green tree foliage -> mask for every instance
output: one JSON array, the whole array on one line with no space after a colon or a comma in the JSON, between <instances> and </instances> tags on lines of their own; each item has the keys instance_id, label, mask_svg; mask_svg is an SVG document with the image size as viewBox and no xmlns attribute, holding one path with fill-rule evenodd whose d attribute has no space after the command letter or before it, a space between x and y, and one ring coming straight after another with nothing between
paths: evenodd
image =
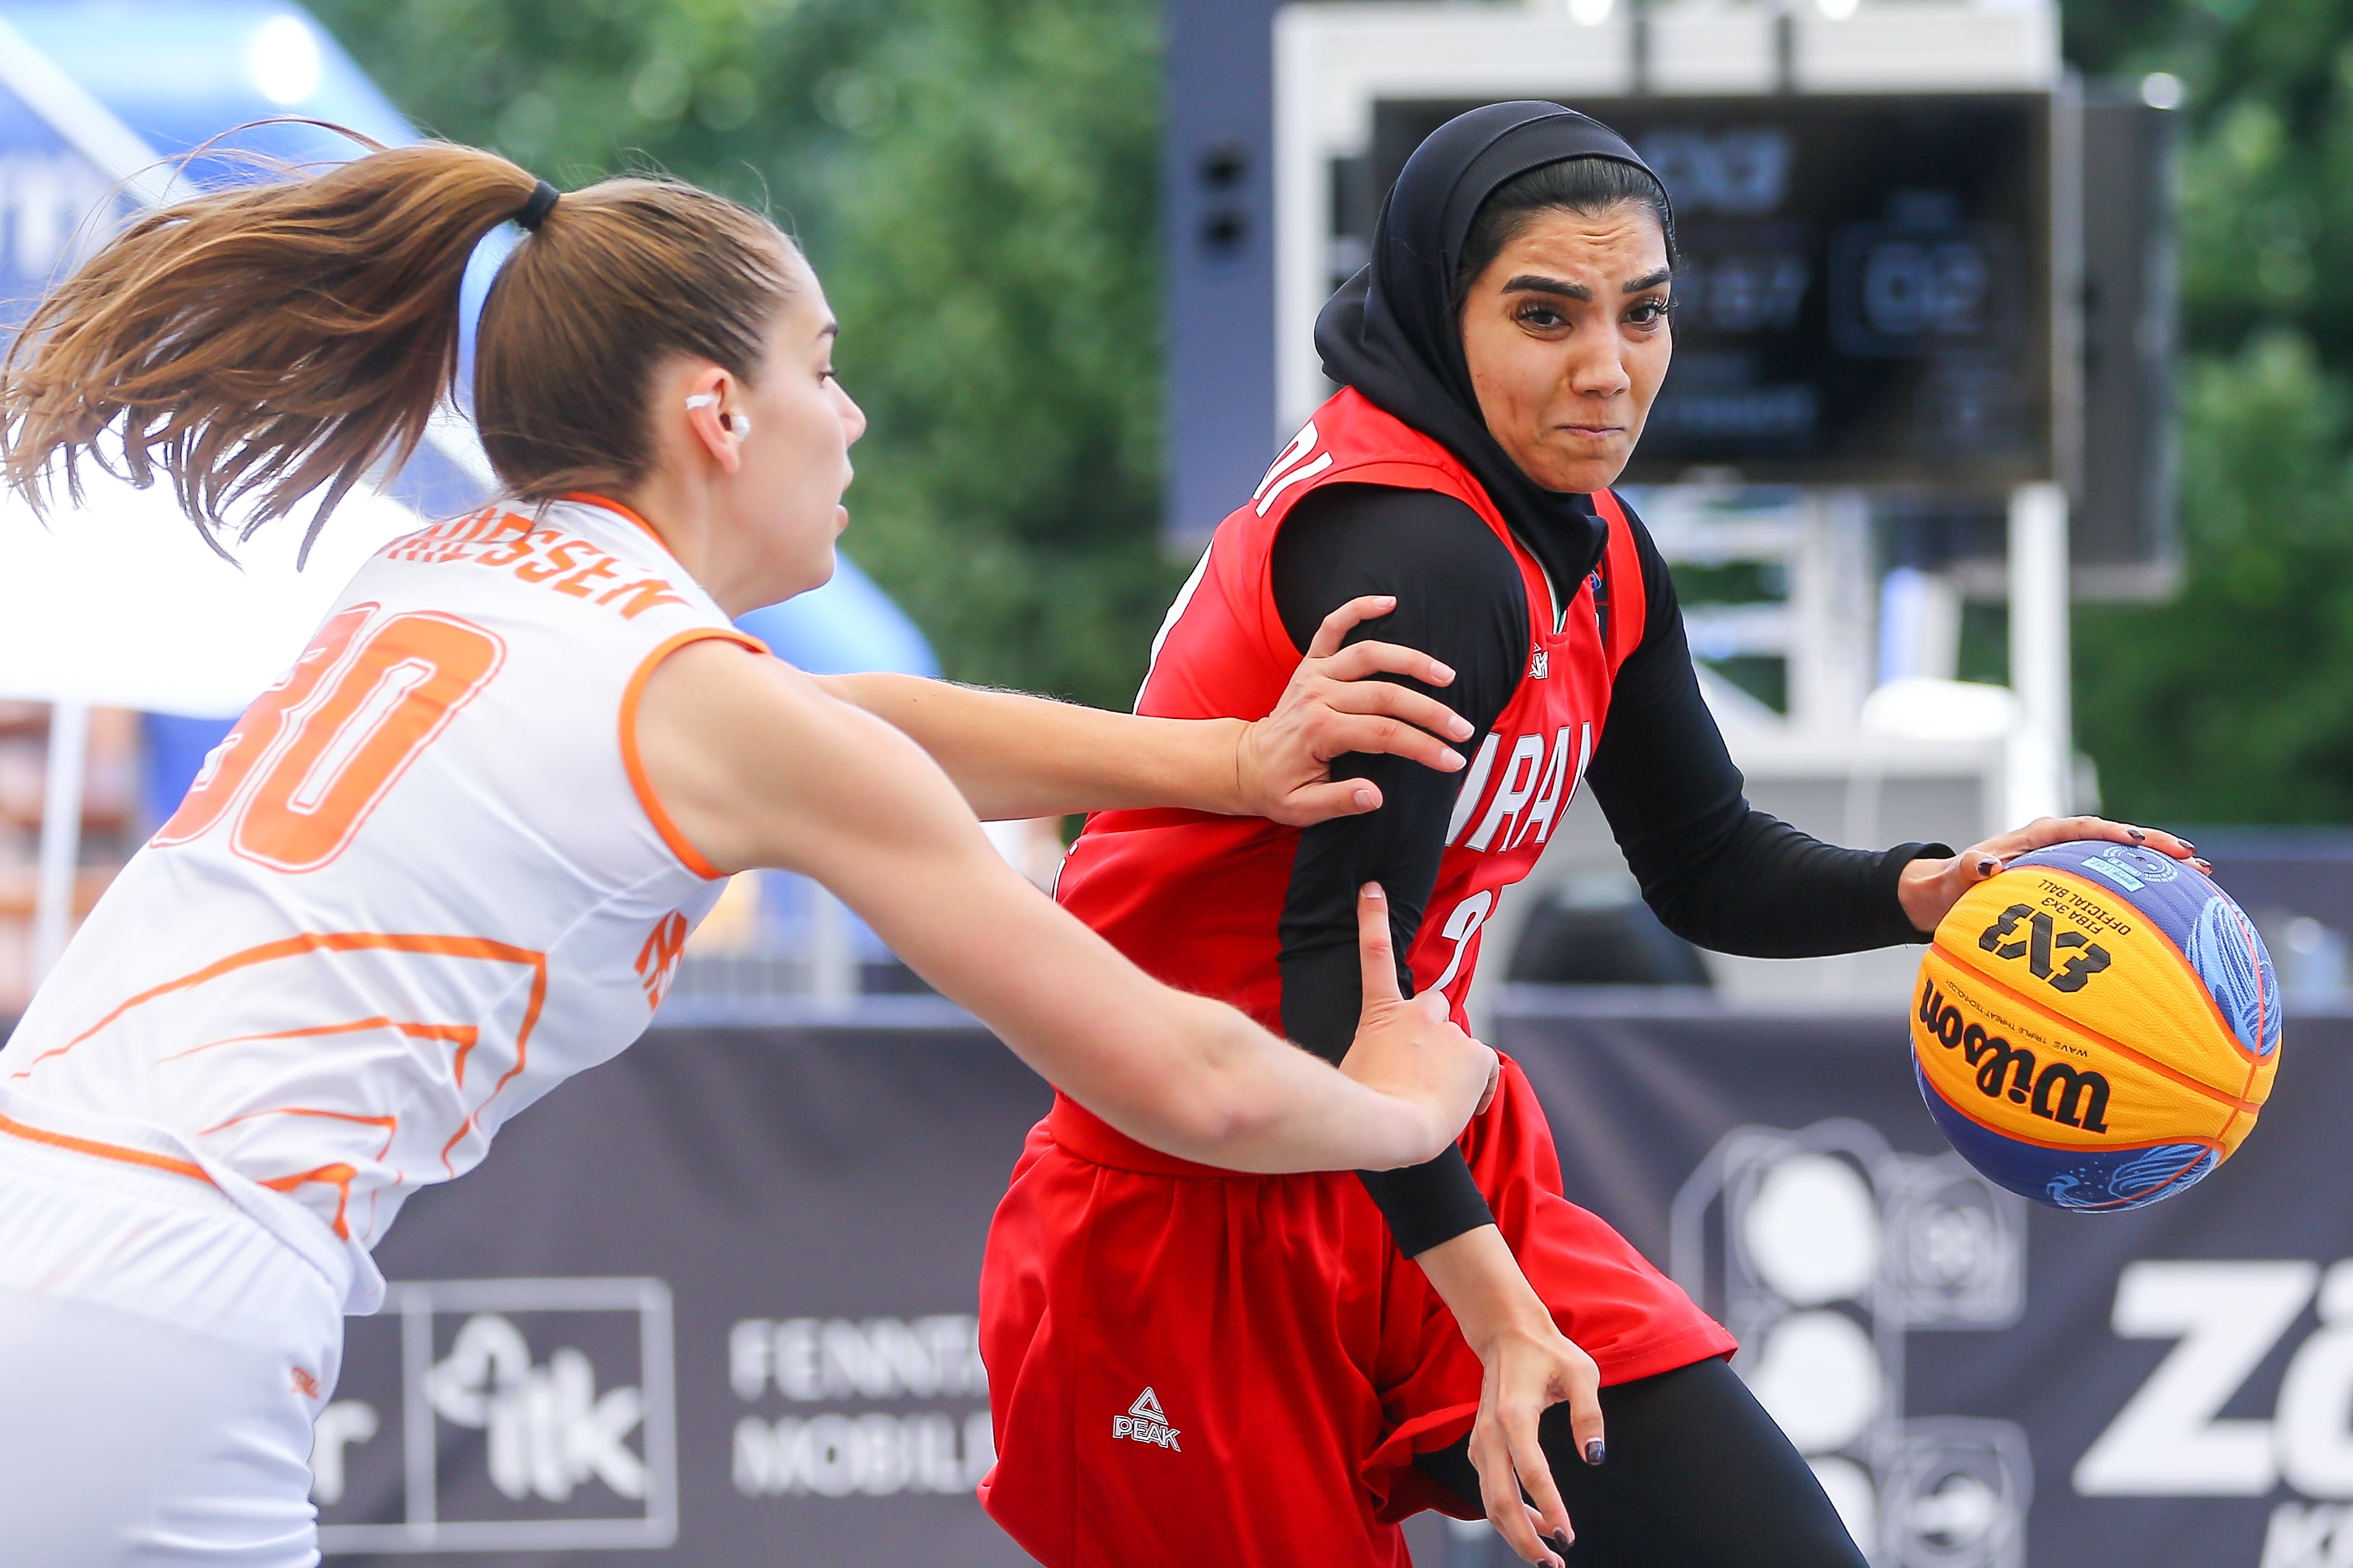
<instances>
[{"instance_id":1,"label":"green tree foliage","mask_svg":"<svg viewBox=\"0 0 2353 1568\"><path fill-rule=\"evenodd\" d=\"M1181 574L1157 545L1159 313L1155 232L1158 8L1149 0L312 0L311 9L416 122L432 132L497 149L568 185L628 168L658 167L770 208L811 254L844 328L836 364L872 420L859 448L847 548L925 627L952 675L1124 705L1139 679L1151 626Z\"/></svg>"},{"instance_id":2,"label":"green tree foliage","mask_svg":"<svg viewBox=\"0 0 2353 1568\"><path fill-rule=\"evenodd\" d=\"M2257 334L2234 354L2200 356L2189 365L2183 390L2184 479L2181 500L2188 562L2182 595L2171 604L2150 608L2079 607L2076 618L2078 736L2101 765L2106 806L2129 816L2168 821L2353 822L2353 471L2347 463L2348 399L2344 378L2323 371L2307 336L2277 327Z\"/></svg>"},{"instance_id":3,"label":"green tree foliage","mask_svg":"<svg viewBox=\"0 0 2353 1568\"><path fill-rule=\"evenodd\" d=\"M1158 313L1152 207L1158 5L1152 0L313 0L313 7L409 114L434 131L494 146L569 183L648 163L775 207L817 261L844 322L841 367L871 415L849 545L931 632L953 674L1119 703L1134 687L1149 628L1176 574L1156 546ZM2184 80L2183 593L2168 605L2083 607L2077 615L2077 725L2116 811L2178 820L2316 821L2353 819L2353 7L2344 0L2063 0L2069 58L2095 78L2168 70Z\"/></svg>"},{"instance_id":4,"label":"green tree foliage","mask_svg":"<svg viewBox=\"0 0 2353 1568\"><path fill-rule=\"evenodd\" d=\"M2170 70L2187 84L2181 250L2186 357L2181 402L2183 591L2170 605L2084 607L2076 613L2078 739L2100 763L2106 805L2124 815L2199 821L2316 822L2353 820L2353 15L2343 0L2072 0L2065 13L2070 57L2094 75Z\"/></svg>"}]
</instances>

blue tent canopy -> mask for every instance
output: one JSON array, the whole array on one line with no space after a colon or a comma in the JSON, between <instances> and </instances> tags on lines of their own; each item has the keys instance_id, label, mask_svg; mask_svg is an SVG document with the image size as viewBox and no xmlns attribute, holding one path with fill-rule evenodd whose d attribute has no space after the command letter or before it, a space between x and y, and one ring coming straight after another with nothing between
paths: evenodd
<instances>
[{"instance_id":1,"label":"blue tent canopy","mask_svg":"<svg viewBox=\"0 0 2353 1568\"><path fill-rule=\"evenodd\" d=\"M293 115L341 124L386 145L414 142L417 134L326 30L287 0L0 0L0 18L162 159L207 149L185 165L184 177L206 187L251 178L256 157L296 164L349 158L357 151L351 140L318 126L281 122ZM21 320L45 287L133 205L57 125L0 85L0 329ZM881 669L935 675L938 662L919 629L847 558L831 584L747 617L744 625L785 658L817 671ZM480 483L448 457L425 449L393 485L395 493L425 514L455 513L485 500ZM516 240L503 228L483 243L470 270L462 304L464 347L470 357L473 321L496 268ZM192 736L156 751L185 753ZM171 780L153 786L176 799Z\"/></svg>"},{"instance_id":2,"label":"blue tent canopy","mask_svg":"<svg viewBox=\"0 0 2353 1568\"><path fill-rule=\"evenodd\" d=\"M388 144L415 141L415 132L329 34L299 7L276 0L7 0L0 16L161 154L179 155L249 122L291 115L328 121ZM281 123L239 132L221 143L224 149L297 163L349 157L353 150L348 140L314 126ZM194 163L189 174L207 185L238 178L233 155Z\"/></svg>"},{"instance_id":3,"label":"blue tent canopy","mask_svg":"<svg viewBox=\"0 0 2353 1568\"><path fill-rule=\"evenodd\" d=\"M839 556L836 575L826 586L738 617L736 626L762 640L778 658L812 673L825 674L878 670L935 677L941 673L936 657L923 636L872 580L846 556Z\"/></svg>"}]
</instances>

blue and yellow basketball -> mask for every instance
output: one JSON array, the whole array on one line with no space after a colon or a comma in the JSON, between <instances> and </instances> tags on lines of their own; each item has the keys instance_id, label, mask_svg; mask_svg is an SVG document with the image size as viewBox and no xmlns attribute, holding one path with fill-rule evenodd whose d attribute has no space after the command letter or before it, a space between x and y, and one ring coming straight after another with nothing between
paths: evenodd
<instances>
[{"instance_id":1,"label":"blue and yellow basketball","mask_svg":"<svg viewBox=\"0 0 2353 1568\"><path fill-rule=\"evenodd\" d=\"M2142 847L2085 840L2028 854L1966 894L1942 922L1922 963L1911 1026L1916 1075L1930 1111L1956 1149L1989 1178L2013 1191L2063 1209L2094 1212L2134 1209L2181 1193L2231 1156L2253 1129L2273 1085L2280 1053L2280 1002L2274 968L2252 921L2197 868Z\"/></svg>"}]
</instances>

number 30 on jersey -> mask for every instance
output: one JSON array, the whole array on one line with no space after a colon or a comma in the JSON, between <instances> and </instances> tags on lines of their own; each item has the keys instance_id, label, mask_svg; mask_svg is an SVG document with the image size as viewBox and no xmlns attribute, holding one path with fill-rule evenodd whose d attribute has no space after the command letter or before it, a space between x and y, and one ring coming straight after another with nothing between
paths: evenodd
<instances>
[{"instance_id":1,"label":"number 30 on jersey","mask_svg":"<svg viewBox=\"0 0 2353 1568\"><path fill-rule=\"evenodd\" d=\"M160 847L191 842L227 822L232 850L243 858L288 872L312 871L334 860L396 782L465 705L480 694L504 661L504 646L495 635L465 620L439 613L405 613L377 620L380 605L362 603L331 617L287 675L257 700L210 758L182 805L152 842Z\"/></svg>"}]
</instances>

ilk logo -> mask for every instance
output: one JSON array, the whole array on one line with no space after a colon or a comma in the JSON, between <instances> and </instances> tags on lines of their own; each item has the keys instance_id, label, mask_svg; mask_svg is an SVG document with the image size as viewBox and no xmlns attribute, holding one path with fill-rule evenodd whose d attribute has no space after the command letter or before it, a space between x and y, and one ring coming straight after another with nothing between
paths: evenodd
<instances>
[{"instance_id":1,"label":"ilk logo","mask_svg":"<svg viewBox=\"0 0 2353 1568\"><path fill-rule=\"evenodd\" d=\"M316 1418L312 1468L323 1552L555 1551L669 1546L677 1535L677 1479L670 1296L662 1280L648 1279L538 1279L393 1284L384 1313L349 1324L345 1365L334 1398Z\"/></svg>"},{"instance_id":2,"label":"ilk logo","mask_svg":"<svg viewBox=\"0 0 2353 1568\"><path fill-rule=\"evenodd\" d=\"M1167 1425L1163 1408L1153 1387L1147 1385L1130 1406L1126 1415L1114 1419L1113 1428L1113 1439L1128 1439L1180 1452L1179 1431Z\"/></svg>"},{"instance_id":3,"label":"ilk logo","mask_svg":"<svg viewBox=\"0 0 2353 1568\"><path fill-rule=\"evenodd\" d=\"M485 1431L488 1477L504 1498L566 1501L584 1484L596 1479L621 1500L642 1500L648 1494L648 1468L628 1442L643 1420L643 1395L636 1385L598 1392L594 1366L586 1355L572 1346L555 1350L543 1366L536 1364L522 1331L503 1314L481 1313L467 1318L446 1358L435 1363L427 1379L427 1394L436 1414L457 1426Z\"/></svg>"}]
</instances>

